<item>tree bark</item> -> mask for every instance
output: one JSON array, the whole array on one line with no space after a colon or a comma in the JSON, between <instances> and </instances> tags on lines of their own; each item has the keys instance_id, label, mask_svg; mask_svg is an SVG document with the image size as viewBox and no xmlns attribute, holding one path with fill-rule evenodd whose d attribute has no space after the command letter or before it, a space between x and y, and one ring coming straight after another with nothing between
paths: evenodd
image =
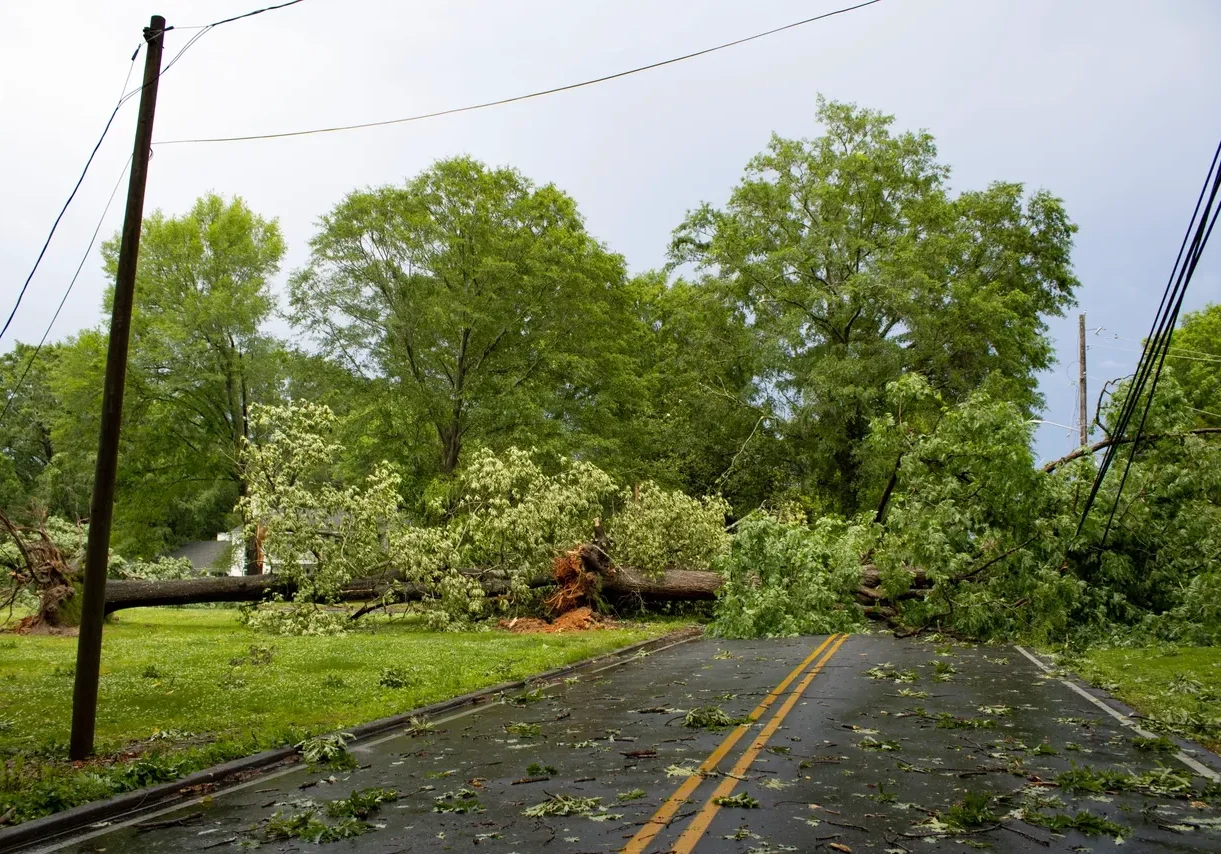
<instances>
[{"instance_id":1,"label":"tree bark","mask_svg":"<svg viewBox=\"0 0 1221 854\"><path fill-rule=\"evenodd\" d=\"M271 573L255 576L232 576L154 581L150 580L111 581L107 587L105 610L110 613L127 608L224 602L257 602L277 593L287 598L295 592L297 586L290 580ZM415 584L401 582L394 574L385 576L355 579L343 587L338 598L342 602L377 600L393 588L395 594L388 600L395 603L419 600L426 595L426 588ZM509 581L489 574L471 571L470 575L480 577L486 596L503 595L509 591ZM550 578L541 578L529 584L534 587L548 586L554 583Z\"/></svg>"},{"instance_id":2,"label":"tree bark","mask_svg":"<svg viewBox=\"0 0 1221 854\"><path fill-rule=\"evenodd\" d=\"M620 567L602 576L602 591L613 596L636 597L649 601L705 601L714 599L724 580L720 574L706 571L670 570L655 578L632 569Z\"/></svg>"},{"instance_id":3,"label":"tree bark","mask_svg":"<svg viewBox=\"0 0 1221 854\"><path fill-rule=\"evenodd\" d=\"M296 586L287 579L271 574L256 576L241 576L155 581L140 580L112 581L108 584L105 607L107 613L134 607L198 604L217 602L257 602L277 593L288 598L295 592ZM637 597L650 601L693 600L712 600L723 581L719 573L673 570L656 579L630 569L619 568L602 575L602 591L610 596ZM394 603L420 600L427 594L425 588L410 583L404 584L393 576L356 579L344 586L338 598L343 602L376 600L393 587L395 592L391 599ZM503 595L509 592L509 581L493 574L470 571L469 576L478 577L487 596ZM528 582L531 587L552 586L555 582L551 577L541 576Z\"/></svg>"},{"instance_id":4,"label":"tree bark","mask_svg":"<svg viewBox=\"0 0 1221 854\"><path fill-rule=\"evenodd\" d=\"M248 602L259 601L274 593L290 595L296 586L274 575L232 576L166 580L112 580L107 584L105 610L107 614L125 608L224 602Z\"/></svg>"}]
</instances>

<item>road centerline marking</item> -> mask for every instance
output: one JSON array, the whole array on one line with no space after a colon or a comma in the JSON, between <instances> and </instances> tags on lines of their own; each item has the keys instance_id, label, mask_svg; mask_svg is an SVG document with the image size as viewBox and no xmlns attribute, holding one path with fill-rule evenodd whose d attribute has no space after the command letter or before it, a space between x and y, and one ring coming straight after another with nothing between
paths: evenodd
<instances>
[{"instance_id":1,"label":"road centerline marking","mask_svg":"<svg viewBox=\"0 0 1221 854\"><path fill-rule=\"evenodd\" d=\"M680 807L704 780L704 774L714 769L748 730L751 724L741 724L734 728L701 764L696 773L689 777L668 797L628 843L621 850L622 854L642 854L658 833L667 826ZM847 637L832 634L787 675L748 715L753 725L784 692L793 681L838 637L842 639Z\"/></svg>"},{"instance_id":2,"label":"road centerline marking","mask_svg":"<svg viewBox=\"0 0 1221 854\"><path fill-rule=\"evenodd\" d=\"M729 796L772 736L823 667L836 653L847 639L847 635L841 635L835 644L792 692L781 707L773 715L755 740L742 755L729 774L725 776L701 809L691 820L671 850L671 854L689 854L704 835L712 820L720 809L715 800Z\"/></svg>"}]
</instances>

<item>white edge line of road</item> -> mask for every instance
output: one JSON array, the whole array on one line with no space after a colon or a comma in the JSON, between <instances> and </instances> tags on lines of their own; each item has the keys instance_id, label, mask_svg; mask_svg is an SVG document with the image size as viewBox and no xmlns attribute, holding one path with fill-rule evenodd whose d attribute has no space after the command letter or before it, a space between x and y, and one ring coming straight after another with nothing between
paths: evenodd
<instances>
[{"instance_id":1,"label":"white edge line of road","mask_svg":"<svg viewBox=\"0 0 1221 854\"><path fill-rule=\"evenodd\" d=\"M178 802L173 805L123 821L106 823L88 833L65 838L47 846L29 849L29 854L48 854L133 825L144 823L165 815L198 805L207 797L225 795L271 781L303 769L303 765L295 764L286 768L260 775L246 782L226 787L212 794ZM433 724L443 724L501 704L501 702L489 703L480 703L436 720ZM360 743L352 748L352 753L363 752L377 745L402 736L403 732L397 728L395 732ZM642 655L638 653L584 673L589 676L641 659ZM699 638L702 635L693 635L647 652L652 655ZM560 684L562 680L546 683L545 688L552 688Z\"/></svg>"},{"instance_id":2,"label":"white edge line of road","mask_svg":"<svg viewBox=\"0 0 1221 854\"><path fill-rule=\"evenodd\" d=\"M1070 680L1052 675L1060 682L1108 714L1122 724L1130 728L1139 735L1146 738L1157 737L1154 733L1140 727L1127 716L1091 694ZM1174 755L1177 759L1198 775L1215 782L1221 781L1221 776L1181 750ZM1054 674L1054 670L1019 644L1013 647L1044 672L1050 675Z\"/></svg>"}]
</instances>

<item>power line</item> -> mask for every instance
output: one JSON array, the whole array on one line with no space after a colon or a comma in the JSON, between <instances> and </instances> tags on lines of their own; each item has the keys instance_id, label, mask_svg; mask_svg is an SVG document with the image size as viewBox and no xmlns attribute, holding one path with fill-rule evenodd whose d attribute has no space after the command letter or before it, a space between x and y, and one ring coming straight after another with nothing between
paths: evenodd
<instances>
[{"instance_id":1,"label":"power line","mask_svg":"<svg viewBox=\"0 0 1221 854\"><path fill-rule=\"evenodd\" d=\"M1187 353L1214 358L1220 358L1217 354L1206 351L1197 350L1179 345L1171 345L1170 350L1182 353ZM1114 333L1109 340L1118 340L1140 344L1143 346L1145 342L1139 339L1131 339Z\"/></svg>"},{"instance_id":2,"label":"power line","mask_svg":"<svg viewBox=\"0 0 1221 854\"><path fill-rule=\"evenodd\" d=\"M161 145L233 142L284 138L380 127L413 122L450 115L481 110L590 86L695 58L879 3L882 0L868 0L859 4L839 9L724 43L668 59L591 79L516 96L401 118L354 124L275 133L227 137L177 139L154 142Z\"/></svg>"},{"instance_id":3,"label":"power line","mask_svg":"<svg viewBox=\"0 0 1221 854\"><path fill-rule=\"evenodd\" d=\"M4 408L0 415L0 426L2 426L13 403L17 397L35 361L38 357L92 250L114 198L133 159L129 157L116 181L100 218L93 232L86 250L37 346L36 346L16 384L8 393Z\"/></svg>"},{"instance_id":4,"label":"power line","mask_svg":"<svg viewBox=\"0 0 1221 854\"><path fill-rule=\"evenodd\" d=\"M204 28L211 28L267 12L289 7L301 2L303 0L288 0L288 2L262 8L235 16L214 22Z\"/></svg>"},{"instance_id":5,"label":"power line","mask_svg":"<svg viewBox=\"0 0 1221 854\"><path fill-rule=\"evenodd\" d=\"M0 340L9 328L19 308L31 282L41 263L52 239L68 208L82 184L91 165L121 107L130 96L121 94L87 160L72 190L53 223L31 270L24 282L12 309L0 332ZM120 92L123 93L127 87L139 48L133 54Z\"/></svg>"},{"instance_id":6,"label":"power line","mask_svg":"<svg viewBox=\"0 0 1221 854\"><path fill-rule=\"evenodd\" d=\"M79 176L72 190L57 216L29 274L24 282L12 309L0 332L0 340L8 330L39 267L63 217L82 184L95 157L110 129L116 116L125 103L144 89L145 84L129 92L125 92L137 57L143 44L140 44L132 55L121 90L122 94L112 111ZM159 74L158 79L208 30L204 28L201 32L192 37ZM163 37L165 32L174 28L169 27L156 33L148 32L148 38Z\"/></svg>"},{"instance_id":7,"label":"power line","mask_svg":"<svg viewBox=\"0 0 1221 854\"><path fill-rule=\"evenodd\" d=\"M1142 436L1160 376L1170 349L1170 342L1187 289L1221 211L1221 207L1214 208L1221 185L1221 141L1215 151L1165 289L1128 393L1111 433L1116 436L1126 436L1132 418L1144 396L1144 405L1139 422L1131 443L1132 447L1121 477L1101 541L1104 545L1114 521L1122 493ZM1106 450L1084 506L1077 530L1079 535L1117 451L1117 445L1112 443ZM1150 382L1147 394L1144 387Z\"/></svg>"},{"instance_id":8,"label":"power line","mask_svg":"<svg viewBox=\"0 0 1221 854\"><path fill-rule=\"evenodd\" d=\"M1221 363L1221 357L1201 355L1197 356L1173 352L1167 352L1167 358L1192 361ZM1095 344L1094 346L1099 346L1120 352L1142 354L1142 356L1144 351L1104 344ZM1177 348L1169 348L1172 350Z\"/></svg>"},{"instance_id":9,"label":"power line","mask_svg":"<svg viewBox=\"0 0 1221 854\"><path fill-rule=\"evenodd\" d=\"M132 55L121 91L121 96L113 109L72 190L53 223L33 266L20 290L16 301L0 332L0 341L8 330L39 267L63 217L82 184L95 157L122 106L146 87L147 83L129 92L125 91L141 47L141 43ZM199 29L196 33L157 75L158 80L201 38L215 27L263 13L297 4L303 0L291 0L282 4L266 7L201 26L182 27L182 29ZM145 41L155 38L163 38L165 33L177 27L170 26L158 31L145 28Z\"/></svg>"}]
</instances>

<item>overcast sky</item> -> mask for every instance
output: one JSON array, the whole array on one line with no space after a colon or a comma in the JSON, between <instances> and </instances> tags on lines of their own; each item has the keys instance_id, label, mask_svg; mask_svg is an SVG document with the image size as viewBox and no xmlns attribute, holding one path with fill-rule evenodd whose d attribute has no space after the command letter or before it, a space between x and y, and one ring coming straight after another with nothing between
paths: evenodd
<instances>
[{"instance_id":1,"label":"overcast sky","mask_svg":"<svg viewBox=\"0 0 1221 854\"><path fill-rule=\"evenodd\" d=\"M956 190L981 188L994 180L1017 181L1061 195L1080 229L1074 259L1092 337L1088 360L1091 399L1103 380L1130 372L1155 310L1221 128L1221 4L1212 0L1119 3L1115 0L884 0L876 5L697 59L588 88L497 108L398 126L274 141L154 146L145 211L182 212L203 192L239 193L259 213L280 218L289 249L281 278L304 262L315 220L353 188L402 181L438 158L459 154L517 167L537 182L553 182L576 198L591 231L639 272L662 264L669 235L687 210L704 200L720 204L771 134L812 137L816 94L894 113L899 127L932 131ZM154 140L265 133L408 116L553 87L668 58L848 5L850 0L660 2L656 0L403 3L392 0L309 0L219 28L203 37L161 81ZM0 157L5 201L0 239L0 305L6 314L115 101L150 13L163 14L170 25L197 25L257 8L260 0L7 2L0 6ZM136 102L124 108L53 242L8 336L35 342L46 327L131 150ZM1042 378L1049 421L1072 424L1075 404L1076 313L1052 324L1061 364ZM51 335L57 340L98 322L104 280L96 247ZM1198 269L1187 308L1221 300L1221 247L1213 246ZM1041 456L1056 457L1076 445L1075 431L1043 425L1037 441ZM101 232L113 235L122 218L122 189ZM195 31L168 33L169 56Z\"/></svg>"}]
</instances>

